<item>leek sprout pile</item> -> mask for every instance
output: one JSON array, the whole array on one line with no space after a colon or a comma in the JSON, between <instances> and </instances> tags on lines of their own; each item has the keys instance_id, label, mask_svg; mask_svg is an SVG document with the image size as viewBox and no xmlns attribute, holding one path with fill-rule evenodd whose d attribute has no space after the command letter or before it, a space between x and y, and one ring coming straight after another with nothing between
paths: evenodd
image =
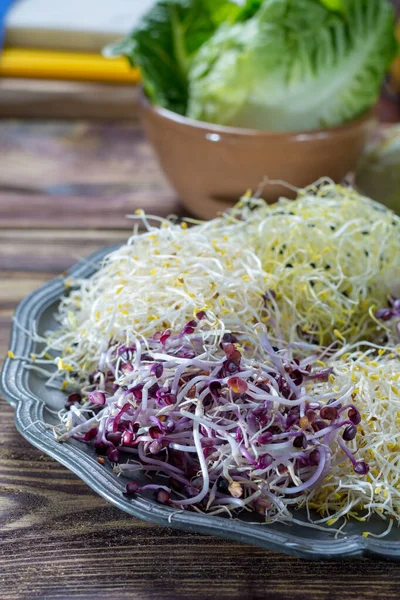
<instances>
[{"instance_id":1,"label":"leek sprout pile","mask_svg":"<svg viewBox=\"0 0 400 600\"><path fill-rule=\"evenodd\" d=\"M296 522L295 509L305 507L312 525L333 527L343 516L365 521L374 513L388 522L388 532L394 520L400 520L400 371L400 286L400 218L376 202L359 195L356 191L323 180L299 192L295 202L283 198L271 206L248 194L229 212L207 223L160 219L136 212L133 235L126 244L109 254L91 278L65 281L66 291L58 310L59 329L43 337L31 332L45 348L31 358L31 367L47 374L48 384L70 393L54 433L62 443L73 438L94 445L100 463L111 463L116 474L132 479L126 486L127 495L153 489L157 501L179 509L236 515L244 509L262 514L266 521ZM139 487L133 476L139 470L150 476L149 484ZM49 376L48 365L57 365Z\"/></svg>"}]
</instances>

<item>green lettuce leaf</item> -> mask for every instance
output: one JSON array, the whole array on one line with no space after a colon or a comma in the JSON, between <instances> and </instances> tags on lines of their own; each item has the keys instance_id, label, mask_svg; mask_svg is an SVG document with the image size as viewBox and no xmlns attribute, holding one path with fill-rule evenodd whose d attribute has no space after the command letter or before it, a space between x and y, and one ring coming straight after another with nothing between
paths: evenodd
<instances>
[{"instance_id":1,"label":"green lettuce leaf","mask_svg":"<svg viewBox=\"0 0 400 600\"><path fill-rule=\"evenodd\" d=\"M228 0L159 0L143 17L131 33L123 40L107 47L104 51L105 56L126 56L131 64L140 68L143 83L146 93L153 103L170 109L181 114L185 114L188 98L188 73L193 57L198 50L213 34L221 23L234 21L240 9L237 4Z\"/></svg>"},{"instance_id":2,"label":"green lettuce leaf","mask_svg":"<svg viewBox=\"0 0 400 600\"><path fill-rule=\"evenodd\" d=\"M394 12L388 0L265 0L261 2L249 0L243 10L249 9L250 18L238 16L235 25L221 25L213 36L201 46L190 66L188 116L208 122L269 130L307 130L340 124L356 117L372 106L377 99L386 69L396 54L398 48L394 33Z\"/></svg>"}]
</instances>

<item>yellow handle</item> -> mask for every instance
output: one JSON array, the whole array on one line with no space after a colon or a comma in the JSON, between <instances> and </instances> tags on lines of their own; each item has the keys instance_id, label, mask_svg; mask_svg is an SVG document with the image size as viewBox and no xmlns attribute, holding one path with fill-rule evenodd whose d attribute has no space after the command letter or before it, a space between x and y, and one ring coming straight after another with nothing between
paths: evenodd
<instances>
[{"instance_id":1,"label":"yellow handle","mask_svg":"<svg viewBox=\"0 0 400 600\"><path fill-rule=\"evenodd\" d=\"M398 56L393 64L391 68L391 85L394 90L398 93L400 93L400 56ZM399 22L396 29L396 33L398 41L400 42L400 22Z\"/></svg>"},{"instance_id":2,"label":"yellow handle","mask_svg":"<svg viewBox=\"0 0 400 600\"><path fill-rule=\"evenodd\" d=\"M33 79L49 79L128 83L137 84L140 80L140 74L138 69L130 67L127 60L123 58L107 59L98 54L28 49L9 48L4 50L0 56L0 77L28 78Z\"/></svg>"}]
</instances>

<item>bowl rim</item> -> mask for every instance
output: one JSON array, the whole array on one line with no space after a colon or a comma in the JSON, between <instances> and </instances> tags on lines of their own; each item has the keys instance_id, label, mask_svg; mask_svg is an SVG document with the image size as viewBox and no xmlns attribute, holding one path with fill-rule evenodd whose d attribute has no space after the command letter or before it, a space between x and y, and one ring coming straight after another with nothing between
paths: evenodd
<instances>
[{"instance_id":1,"label":"bowl rim","mask_svg":"<svg viewBox=\"0 0 400 600\"><path fill-rule=\"evenodd\" d=\"M148 97L142 85L140 86L139 95L139 105L142 111L156 115L164 121L174 124L196 131L227 136L255 138L256 139L297 139L297 141L302 141L320 139L349 133L364 126L369 123L377 120L376 113L377 109L375 104L357 117L343 124L336 126L310 130L288 131L272 131L226 126L206 122L190 118L160 106L153 104Z\"/></svg>"}]
</instances>

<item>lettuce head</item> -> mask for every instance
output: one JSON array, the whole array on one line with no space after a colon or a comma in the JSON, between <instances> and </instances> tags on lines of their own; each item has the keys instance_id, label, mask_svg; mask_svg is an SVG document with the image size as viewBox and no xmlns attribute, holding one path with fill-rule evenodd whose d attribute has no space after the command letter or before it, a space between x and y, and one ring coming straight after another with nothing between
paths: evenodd
<instances>
[{"instance_id":1,"label":"lettuce head","mask_svg":"<svg viewBox=\"0 0 400 600\"><path fill-rule=\"evenodd\" d=\"M357 117L373 105L377 100L385 72L399 49L394 35L395 21L393 8L387 0L250 0L244 5L233 23L222 23L197 51L190 66L187 115L195 119L225 125L270 130L290 131L335 126Z\"/></svg>"}]
</instances>

